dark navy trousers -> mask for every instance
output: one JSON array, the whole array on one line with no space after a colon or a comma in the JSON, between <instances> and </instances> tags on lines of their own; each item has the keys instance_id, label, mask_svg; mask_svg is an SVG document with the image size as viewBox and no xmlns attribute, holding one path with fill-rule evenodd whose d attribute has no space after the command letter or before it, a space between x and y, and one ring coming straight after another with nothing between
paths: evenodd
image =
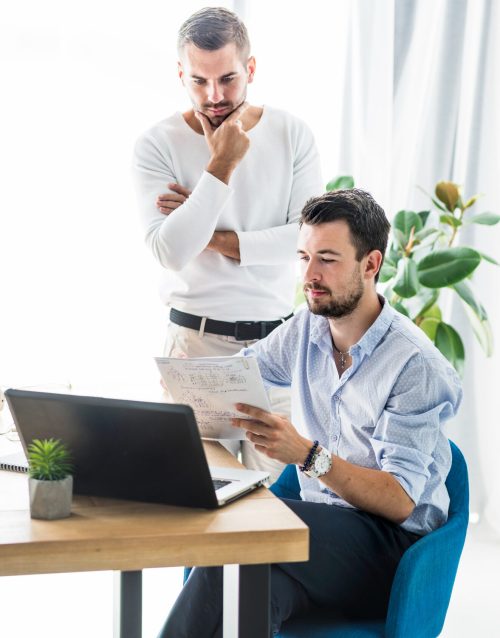
<instances>
[{"instance_id":1,"label":"dark navy trousers","mask_svg":"<svg viewBox=\"0 0 500 638\"><path fill-rule=\"evenodd\" d=\"M393 579L398 563L405 550L420 537L380 517L346 507L286 499L282 499L310 528L310 560L302 563L282 563L271 566L271 637L278 633L282 623L291 616L315 606L335 610L340 616L355 619L385 619ZM166 621L158 638L218 638L222 636L222 567L194 568L191 573Z\"/></svg>"}]
</instances>

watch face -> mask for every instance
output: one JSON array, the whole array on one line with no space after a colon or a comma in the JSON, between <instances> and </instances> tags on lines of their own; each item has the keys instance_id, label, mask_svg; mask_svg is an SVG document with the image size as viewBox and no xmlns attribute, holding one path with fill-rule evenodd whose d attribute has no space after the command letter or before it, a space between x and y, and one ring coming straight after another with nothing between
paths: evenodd
<instances>
[{"instance_id":1,"label":"watch face","mask_svg":"<svg viewBox=\"0 0 500 638\"><path fill-rule=\"evenodd\" d=\"M329 453L328 455L320 454L316 460L315 465L315 470L321 475L322 475L328 472L331 466L331 459Z\"/></svg>"},{"instance_id":2,"label":"watch face","mask_svg":"<svg viewBox=\"0 0 500 638\"><path fill-rule=\"evenodd\" d=\"M304 473L311 478L319 478L325 474L331 469L332 465L332 459L331 455L329 451L323 448L316 456L313 463L312 467Z\"/></svg>"}]
</instances>

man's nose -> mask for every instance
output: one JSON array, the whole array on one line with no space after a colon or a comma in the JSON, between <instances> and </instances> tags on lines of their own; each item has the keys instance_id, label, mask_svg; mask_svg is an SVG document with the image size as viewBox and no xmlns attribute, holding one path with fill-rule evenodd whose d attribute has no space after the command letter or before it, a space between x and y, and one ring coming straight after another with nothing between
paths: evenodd
<instances>
[{"instance_id":1,"label":"man's nose","mask_svg":"<svg viewBox=\"0 0 500 638\"><path fill-rule=\"evenodd\" d=\"M307 264L303 273L303 281L305 285L312 282L317 282L321 279L321 275L317 266L313 260L310 260Z\"/></svg>"},{"instance_id":2,"label":"man's nose","mask_svg":"<svg viewBox=\"0 0 500 638\"><path fill-rule=\"evenodd\" d=\"M220 86L218 82L214 82L209 85L208 99L212 104L216 104L222 101L224 96Z\"/></svg>"}]
</instances>

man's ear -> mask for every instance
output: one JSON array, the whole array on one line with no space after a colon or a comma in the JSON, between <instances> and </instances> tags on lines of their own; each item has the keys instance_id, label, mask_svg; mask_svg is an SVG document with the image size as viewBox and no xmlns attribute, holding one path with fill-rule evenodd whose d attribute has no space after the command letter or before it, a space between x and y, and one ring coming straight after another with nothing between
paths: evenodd
<instances>
[{"instance_id":1,"label":"man's ear","mask_svg":"<svg viewBox=\"0 0 500 638\"><path fill-rule=\"evenodd\" d=\"M365 278L374 278L379 271L381 267L383 261L383 257L382 253L378 250L372 250L367 254L365 258L366 260L364 272Z\"/></svg>"},{"instance_id":2,"label":"man's ear","mask_svg":"<svg viewBox=\"0 0 500 638\"><path fill-rule=\"evenodd\" d=\"M184 86L184 81L183 79L184 73L183 69L182 64L179 60L178 63L178 75L181 80L181 81Z\"/></svg>"},{"instance_id":3,"label":"man's ear","mask_svg":"<svg viewBox=\"0 0 500 638\"><path fill-rule=\"evenodd\" d=\"M254 56L250 56L247 63L248 83L254 82L253 81L256 68L256 61Z\"/></svg>"}]
</instances>

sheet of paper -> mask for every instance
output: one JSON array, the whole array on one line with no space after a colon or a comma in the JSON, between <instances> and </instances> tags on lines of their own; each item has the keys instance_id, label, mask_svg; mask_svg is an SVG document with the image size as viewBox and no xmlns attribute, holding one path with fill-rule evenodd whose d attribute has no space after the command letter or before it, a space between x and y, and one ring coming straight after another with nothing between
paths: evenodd
<instances>
[{"instance_id":1,"label":"sheet of paper","mask_svg":"<svg viewBox=\"0 0 500 638\"><path fill-rule=\"evenodd\" d=\"M232 357L188 358L184 359L160 357L155 359L164 382L174 403L190 405L193 409L202 437L217 439L245 439L245 430L238 428L231 426L231 417L246 418L234 409L235 403L242 402L270 411L269 401L255 357Z\"/></svg>"}]
</instances>

